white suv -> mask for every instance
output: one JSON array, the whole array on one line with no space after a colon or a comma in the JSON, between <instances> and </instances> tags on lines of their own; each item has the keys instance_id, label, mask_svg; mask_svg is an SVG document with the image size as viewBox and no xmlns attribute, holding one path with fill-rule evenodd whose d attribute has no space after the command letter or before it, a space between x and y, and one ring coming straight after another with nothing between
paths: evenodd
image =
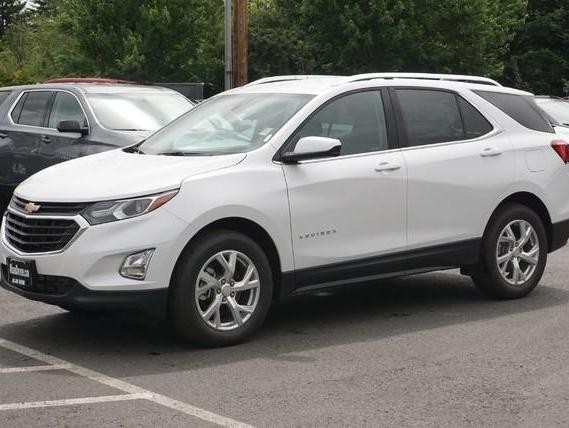
<instances>
[{"instance_id":1,"label":"white suv","mask_svg":"<svg viewBox=\"0 0 569 428\"><path fill-rule=\"evenodd\" d=\"M260 327L274 299L355 282L458 267L486 294L498 298L521 298L540 282L548 253L565 245L569 235L569 145L558 138L529 93L502 87L487 79L464 76L375 74L346 77L289 76L266 79L212 98L137 145L64 163L44 170L20 185L3 220L0 253L3 287L24 296L72 310L137 308L170 318L185 338L214 347L243 341Z\"/></svg>"}]
</instances>

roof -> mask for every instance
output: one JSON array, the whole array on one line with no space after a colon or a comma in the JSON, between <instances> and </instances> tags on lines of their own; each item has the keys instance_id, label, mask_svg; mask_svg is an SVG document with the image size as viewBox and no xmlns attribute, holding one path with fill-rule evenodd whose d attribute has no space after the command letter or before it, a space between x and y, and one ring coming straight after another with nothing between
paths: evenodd
<instances>
[{"instance_id":1,"label":"roof","mask_svg":"<svg viewBox=\"0 0 569 428\"><path fill-rule=\"evenodd\" d=\"M269 77L257 80L247 85L248 86L271 83L312 79L336 79L344 83L380 79L411 79L430 80L455 81L468 83L485 84L495 86L502 86L495 80L485 77L465 75L443 74L421 73L394 73L370 73L347 76L306 75L289 75Z\"/></svg>"},{"instance_id":2,"label":"roof","mask_svg":"<svg viewBox=\"0 0 569 428\"><path fill-rule=\"evenodd\" d=\"M497 82L486 77L459 75L416 73L372 73L350 76L301 75L283 76L277 76L261 79L233 91L237 92L272 93L276 92L318 95L343 86L353 86L372 81L380 86L392 85L395 79L399 83L408 86L425 86L428 80L428 86L432 87L479 90L508 93L520 95L531 95L530 93L502 86Z\"/></svg>"},{"instance_id":3,"label":"roof","mask_svg":"<svg viewBox=\"0 0 569 428\"><path fill-rule=\"evenodd\" d=\"M68 89L73 88L85 93L123 93L127 92L131 93L135 92L140 93L149 92L178 93L174 90L158 86L135 85L129 84L89 83L44 83L40 84L23 85L0 88L0 90L39 90Z\"/></svg>"},{"instance_id":4,"label":"roof","mask_svg":"<svg viewBox=\"0 0 569 428\"><path fill-rule=\"evenodd\" d=\"M132 81L117 79L108 78L92 77L64 77L60 78L49 79L43 83L49 84L56 83L96 83L101 84L99 83L122 84L134 84L137 82Z\"/></svg>"}]
</instances>

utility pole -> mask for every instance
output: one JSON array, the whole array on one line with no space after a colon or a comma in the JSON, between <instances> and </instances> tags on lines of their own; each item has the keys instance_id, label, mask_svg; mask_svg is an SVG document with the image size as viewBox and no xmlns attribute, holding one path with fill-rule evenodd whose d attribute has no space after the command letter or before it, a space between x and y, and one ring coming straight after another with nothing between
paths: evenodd
<instances>
[{"instance_id":1,"label":"utility pole","mask_svg":"<svg viewBox=\"0 0 569 428\"><path fill-rule=\"evenodd\" d=\"M232 11L232 4L233 0L224 0L225 9L224 13L225 31L225 78L225 90L231 89L233 85L233 39L232 18L233 20Z\"/></svg>"},{"instance_id":2,"label":"utility pole","mask_svg":"<svg viewBox=\"0 0 569 428\"><path fill-rule=\"evenodd\" d=\"M248 9L247 0L234 0L235 2L234 38L235 42L234 81L234 86L241 86L248 83Z\"/></svg>"}]
</instances>

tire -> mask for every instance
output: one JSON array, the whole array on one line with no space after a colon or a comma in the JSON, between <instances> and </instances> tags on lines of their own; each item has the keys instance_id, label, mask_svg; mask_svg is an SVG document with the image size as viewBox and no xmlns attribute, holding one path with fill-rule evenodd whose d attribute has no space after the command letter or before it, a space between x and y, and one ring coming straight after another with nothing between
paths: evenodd
<instances>
[{"instance_id":1,"label":"tire","mask_svg":"<svg viewBox=\"0 0 569 428\"><path fill-rule=\"evenodd\" d=\"M503 207L492 216L482 239L480 260L473 276L474 283L483 294L489 297L499 299L514 299L523 297L530 293L538 284L543 274L546 265L548 243L545 228L541 219L534 211L524 205L516 204L508 204ZM521 248L520 244L525 240L520 237L528 230L528 225L535 233L529 233L527 241ZM508 226L514 237L507 231ZM531 258L535 263L527 262Z\"/></svg>"},{"instance_id":2,"label":"tire","mask_svg":"<svg viewBox=\"0 0 569 428\"><path fill-rule=\"evenodd\" d=\"M266 317L272 300L273 286L273 276L268 258L259 245L246 235L232 231L215 231L194 241L182 254L178 262L171 281L169 298L169 318L182 337L190 342L210 347L230 346L247 340L261 325ZM235 291L245 287L246 275L251 271L249 285L255 287L242 291ZM235 266L233 275L230 275L231 265ZM220 262L220 255L226 263ZM245 308L251 312L240 311ZM236 320L241 318L241 324Z\"/></svg>"}]
</instances>

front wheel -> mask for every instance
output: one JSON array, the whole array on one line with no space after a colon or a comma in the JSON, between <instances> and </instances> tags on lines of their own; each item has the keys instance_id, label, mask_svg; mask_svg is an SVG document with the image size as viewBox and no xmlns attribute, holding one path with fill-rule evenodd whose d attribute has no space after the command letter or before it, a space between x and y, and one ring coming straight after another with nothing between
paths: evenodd
<instances>
[{"instance_id":1,"label":"front wheel","mask_svg":"<svg viewBox=\"0 0 569 428\"><path fill-rule=\"evenodd\" d=\"M244 341L256 331L265 319L272 299L273 281L269 261L260 246L247 236L233 231L219 231L206 236L191 244L181 257L172 280L170 298L170 318L181 335L188 340L207 346L227 346Z\"/></svg>"},{"instance_id":2,"label":"front wheel","mask_svg":"<svg viewBox=\"0 0 569 428\"><path fill-rule=\"evenodd\" d=\"M480 262L475 271L473 279L480 291L491 297L503 299L510 299L523 297L532 291L540 281L545 268L547 257L547 240L545 228L539 216L532 210L525 206L517 204L510 204L505 206L493 216L488 226L482 241Z\"/></svg>"}]
</instances>

